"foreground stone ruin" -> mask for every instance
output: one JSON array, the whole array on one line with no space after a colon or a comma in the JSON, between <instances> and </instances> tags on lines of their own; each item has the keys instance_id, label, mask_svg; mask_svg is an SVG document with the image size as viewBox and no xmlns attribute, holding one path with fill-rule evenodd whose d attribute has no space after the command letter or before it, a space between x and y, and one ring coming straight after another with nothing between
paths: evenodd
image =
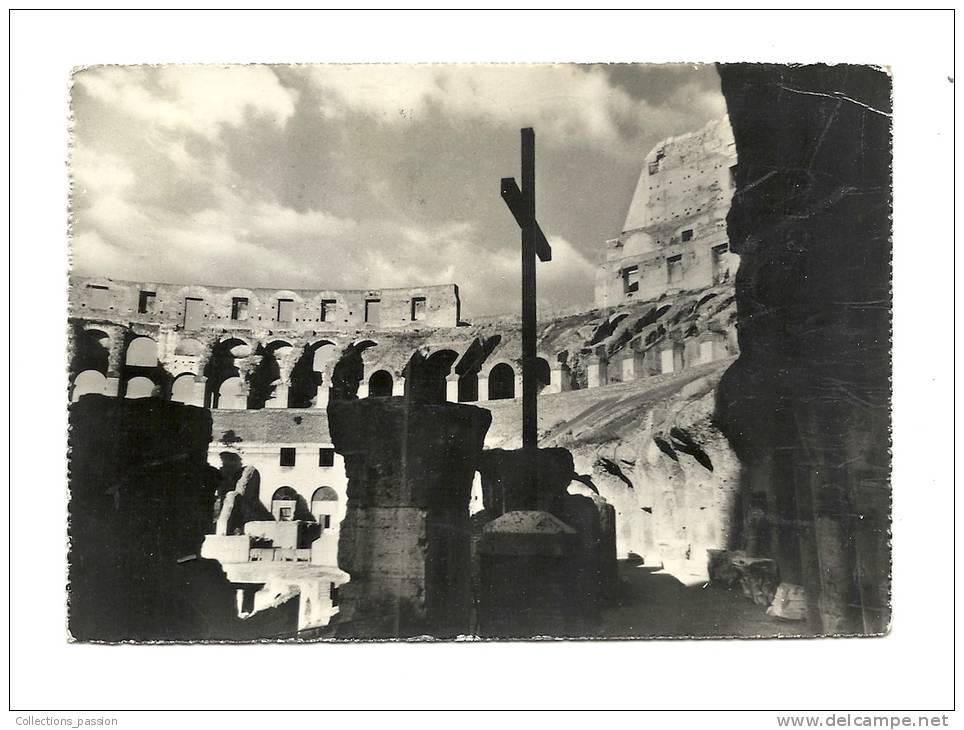
<instances>
[{"instance_id":1,"label":"foreground stone ruin","mask_svg":"<svg viewBox=\"0 0 964 730\"><path fill-rule=\"evenodd\" d=\"M491 416L484 410L468 405L418 403L402 398L334 401L329 406L330 430L335 447L344 455L348 477L348 506L339 537L338 563L352 578L341 591L338 637L378 638L426 635L442 638L469 634L471 611L469 503L473 477Z\"/></svg>"},{"instance_id":2,"label":"foreground stone ruin","mask_svg":"<svg viewBox=\"0 0 964 730\"><path fill-rule=\"evenodd\" d=\"M828 633L878 633L889 627L890 391L891 79L884 71L862 66L783 66L759 64L721 65L721 82L738 151L737 188L727 221L731 246L742 258L736 284L741 356L726 374L719 389L720 423L744 466L746 490L764 508L757 534L747 536L776 560L784 581L806 588L811 629Z\"/></svg>"}]
</instances>

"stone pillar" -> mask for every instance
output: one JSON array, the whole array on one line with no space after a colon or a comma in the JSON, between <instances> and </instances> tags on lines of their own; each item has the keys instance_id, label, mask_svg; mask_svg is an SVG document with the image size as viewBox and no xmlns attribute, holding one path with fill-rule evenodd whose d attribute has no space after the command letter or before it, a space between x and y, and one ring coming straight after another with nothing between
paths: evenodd
<instances>
[{"instance_id":1,"label":"stone pillar","mask_svg":"<svg viewBox=\"0 0 964 730\"><path fill-rule=\"evenodd\" d=\"M455 372L446 377L446 401L453 403L458 403L458 392L459 376Z\"/></svg>"},{"instance_id":2,"label":"stone pillar","mask_svg":"<svg viewBox=\"0 0 964 730\"><path fill-rule=\"evenodd\" d=\"M288 402L290 383L283 381L275 384L273 393L271 398L266 401L265 408L288 408Z\"/></svg>"},{"instance_id":3,"label":"stone pillar","mask_svg":"<svg viewBox=\"0 0 964 730\"><path fill-rule=\"evenodd\" d=\"M393 387L392 396L405 396L405 377L402 375L400 375L393 380Z\"/></svg>"},{"instance_id":4,"label":"stone pillar","mask_svg":"<svg viewBox=\"0 0 964 730\"><path fill-rule=\"evenodd\" d=\"M104 395L117 397L119 395L120 387L120 377L108 376L106 379Z\"/></svg>"},{"instance_id":5,"label":"stone pillar","mask_svg":"<svg viewBox=\"0 0 964 730\"><path fill-rule=\"evenodd\" d=\"M359 383L358 388L356 392L357 398L364 399L368 397L368 390L369 390L367 381L364 380Z\"/></svg>"},{"instance_id":6,"label":"stone pillar","mask_svg":"<svg viewBox=\"0 0 964 730\"><path fill-rule=\"evenodd\" d=\"M593 388L608 384L608 369L606 360L595 355L590 357L587 363L587 373L588 387Z\"/></svg>"},{"instance_id":7,"label":"stone pillar","mask_svg":"<svg viewBox=\"0 0 964 730\"><path fill-rule=\"evenodd\" d=\"M478 379L478 402L483 402L488 401L488 378L480 376Z\"/></svg>"},{"instance_id":8,"label":"stone pillar","mask_svg":"<svg viewBox=\"0 0 964 730\"><path fill-rule=\"evenodd\" d=\"M523 378L521 374L517 374L514 379L514 398L522 399Z\"/></svg>"},{"instance_id":9,"label":"stone pillar","mask_svg":"<svg viewBox=\"0 0 964 730\"><path fill-rule=\"evenodd\" d=\"M330 390L327 381L323 381L321 385L318 386L316 395L313 401L312 407L318 409L323 408L327 408L329 402Z\"/></svg>"},{"instance_id":10,"label":"stone pillar","mask_svg":"<svg viewBox=\"0 0 964 730\"><path fill-rule=\"evenodd\" d=\"M205 399L207 382L207 378L203 376L194 378L194 390L192 399L190 404L195 406L204 407L205 403Z\"/></svg>"},{"instance_id":11,"label":"stone pillar","mask_svg":"<svg viewBox=\"0 0 964 730\"><path fill-rule=\"evenodd\" d=\"M339 592L340 607L337 636L348 638L384 638L423 635L444 638L469 633L472 607L471 588L469 503L474 475L491 415L487 410L463 404L426 404L397 397L330 402L328 409L329 425L333 446L343 456L348 480L346 515L339 530L338 563L352 578Z\"/></svg>"},{"instance_id":12,"label":"stone pillar","mask_svg":"<svg viewBox=\"0 0 964 730\"><path fill-rule=\"evenodd\" d=\"M631 382L637 378L635 354L631 349L625 352L621 362L621 366L622 382Z\"/></svg>"},{"instance_id":13,"label":"stone pillar","mask_svg":"<svg viewBox=\"0 0 964 730\"><path fill-rule=\"evenodd\" d=\"M561 363L557 363L550 371L550 384L542 391L546 393L553 393L566 392L571 390L571 374L569 368Z\"/></svg>"}]
</instances>

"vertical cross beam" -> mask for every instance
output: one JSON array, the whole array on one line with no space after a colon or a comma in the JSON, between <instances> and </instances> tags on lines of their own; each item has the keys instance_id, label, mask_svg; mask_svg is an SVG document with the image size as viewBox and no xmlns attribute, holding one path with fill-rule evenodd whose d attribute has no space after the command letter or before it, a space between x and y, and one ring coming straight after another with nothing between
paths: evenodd
<instances>
[{"instance_id":1,"label":"vertical cross beam","mask_svg":"<svg viewBox=\"0 0 964 730\"><path fill-rule=\"evenodd\" d=\"M513 178L502 178L502 196L521 229L522 277L522 431L523 449L530 452L530 457L526 462L526 480L532 495L538 494L537 448L538 422L537 418L536 321L536 256L542 261L551 261L551 249L536 219L535 192L535 145L534 130L525 127L521 132L521 190Z\"/></svg>"},{"instance_id":2,"label":"vertical cross beam","mask_svg":"<svg viewBox=\"0 0 964 730\"><path fill-rule=\"evenodd\" d=\"M525 127L521 132L521 192L526 215L521 234L522 254L521 271L522 289L521 293L522 323L522 439L524 449L535 449L537 445L537 387L535 363L536 357L536 231L535 178L535 148L534 129Z\"/></svg>"}]
</instances>

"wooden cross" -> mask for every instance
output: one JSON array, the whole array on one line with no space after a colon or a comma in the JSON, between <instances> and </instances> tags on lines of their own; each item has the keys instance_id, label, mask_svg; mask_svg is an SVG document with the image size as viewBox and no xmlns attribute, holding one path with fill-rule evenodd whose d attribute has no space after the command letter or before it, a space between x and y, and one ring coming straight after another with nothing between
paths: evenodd
<instances>
[{"instance_id":1,"label":"wooden cross","mask_svg":"<svg viewBox=\"0 0 964 730\"><path fill-rule=\"evenodd\" d=\"M537 395L538 387L536 365L536 255L542 261L551 261L551 249L536 219L535 190L535 141L533 128L523 128L521 132L521 191L514 178L501 178L501 195L521 229L522 268L522 431L524 448L537 448Z\"/></svg>"}]
</instances>

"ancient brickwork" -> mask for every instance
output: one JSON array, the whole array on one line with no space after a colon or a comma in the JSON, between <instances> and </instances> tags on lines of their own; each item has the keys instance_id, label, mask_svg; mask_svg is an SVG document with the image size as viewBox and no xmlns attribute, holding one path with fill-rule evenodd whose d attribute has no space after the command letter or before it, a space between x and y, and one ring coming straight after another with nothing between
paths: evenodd
<instances>
[{"instance_id":1,"label":"ancient brickwork","mask_svg":"<svg viewBox=\"0 0 964 730\"><path fill-rule=\"evenodd\" d=\"M732 177L736 162L735 146L727 117L710 123L701 130L663 140L647 155L620 237L607 242L606 259L596 274L596 305L611 306L628 300L653 298L670 291L701 289L727 279L735 272L738 261L729 251L726 229L726 217L733 191Z\"/></svg>"}]
</instances>

